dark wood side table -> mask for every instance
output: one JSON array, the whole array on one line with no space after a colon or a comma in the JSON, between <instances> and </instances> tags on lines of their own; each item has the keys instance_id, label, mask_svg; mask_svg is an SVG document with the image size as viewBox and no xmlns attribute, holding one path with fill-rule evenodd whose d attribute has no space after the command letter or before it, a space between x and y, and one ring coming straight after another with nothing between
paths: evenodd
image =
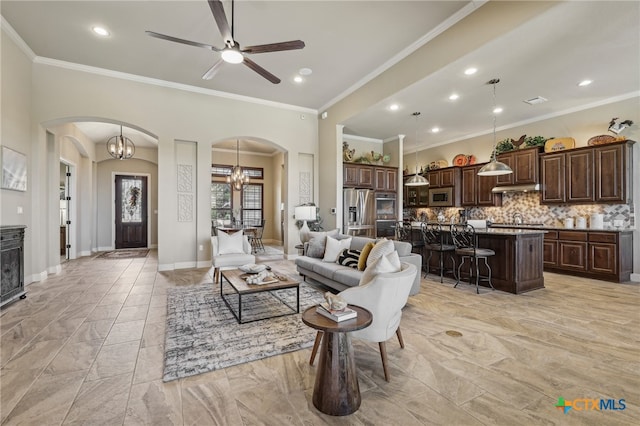
<instances>
[{"instance_id":1,"label":"dark wood side table","mask_svg":"<svg viewBox=\"0 0 640 426\"><path fill-rule=\"evenodd\" d=\"M357 411L361 403L361 399L353 350L348 332L354 331L368 327L372 321L372 315L367 309L353 305L349 305L350 308L356 310L358 314L354 319L337 322L316 313L316 305L309 308L302 314L302 321L309 326L323 332L322 345L313 394L313 404L320 411L326 414L337 416L349 415Z\"/></svg>"}]
</instances>

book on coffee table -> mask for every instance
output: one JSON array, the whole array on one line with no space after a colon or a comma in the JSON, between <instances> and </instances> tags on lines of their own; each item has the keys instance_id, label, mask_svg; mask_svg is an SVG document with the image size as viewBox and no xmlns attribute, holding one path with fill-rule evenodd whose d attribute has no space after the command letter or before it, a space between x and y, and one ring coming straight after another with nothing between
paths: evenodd
<instances>
[{"instance_id":1,"label":"book on coffee table","mask_svg":"<svg viewBox=\"0 0 640 426\"><path fill-rule=\"evenodd\" d=\"M357 312L354 310L347 307L342 310L331 310L325 301L317 306L316 311L317 313L335 321L338 322L358 317L357 316Z\"/></svg>"}]
</instances>

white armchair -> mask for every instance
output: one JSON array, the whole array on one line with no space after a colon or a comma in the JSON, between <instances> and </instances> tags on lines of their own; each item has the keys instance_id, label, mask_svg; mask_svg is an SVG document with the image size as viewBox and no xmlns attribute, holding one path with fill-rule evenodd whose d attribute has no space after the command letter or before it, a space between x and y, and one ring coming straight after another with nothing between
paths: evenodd
<instances>
[{"instance_id":1,"label":"white armchair","mask_svg":"<svg viewBox=\"0 0 640 426\"><path fill-rule=\"evenodd\" d=\"M381 274L365 285L347 289L338 294L350 304L361 306L372 312L373 320L370 326L361 330L351 332L352 337L379 343L379 347L384 371L385 380L389 382L389 374L387 364L386 341L396 334L402 349L404 344L399 326L402 314L402 309L405 305L418 270L414 264L402 263L400 272ZM313 364L317 348L321 340L321 334L317 335L312 353L310 363Z\"/></svg>"},{"instance_id":2,"label":"white armchair","mask_svg":"<svg viewBox=\"0 0 640 426\"><path fill-rule=\"evenodd\" d=\"M225 269L233 269L246 264L255 263L255 257L252 253L252 248L246 235L244 235L242 247L243 249L243 253L219 254L219 245L217 236L211 236L212 254L212 264L214 268L214 282L219 282L221 278L220 270Z\"/></svg>"}]
</instances>

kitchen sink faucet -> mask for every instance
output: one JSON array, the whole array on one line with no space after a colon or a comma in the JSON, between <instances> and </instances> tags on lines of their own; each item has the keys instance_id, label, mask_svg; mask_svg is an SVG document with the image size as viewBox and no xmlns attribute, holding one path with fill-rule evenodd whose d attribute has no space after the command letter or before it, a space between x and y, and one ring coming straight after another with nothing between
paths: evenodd
<instances>
[{"instance_id":1,"label":"kitchen sink faucet","mask_svg":"<svg viewBox=\"0 0 640 426\"><path fill-rule=\"evenodd\" d=\"M523 223L523 218L521 213L517 212L513 214L513 223L519 225Z\"/></svg>"}]
</instances>

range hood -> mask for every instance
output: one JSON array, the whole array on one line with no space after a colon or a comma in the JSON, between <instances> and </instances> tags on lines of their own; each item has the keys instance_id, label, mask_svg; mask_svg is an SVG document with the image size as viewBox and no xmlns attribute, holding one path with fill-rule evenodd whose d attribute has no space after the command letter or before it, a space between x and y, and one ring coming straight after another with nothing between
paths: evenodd
<instances>
[{"instance_id":1,"label":"range hood","mask_svg":"<svg viewBox=\"0 0 640 426\"><path fill-rule=\"evenodd\" d=\"M523 192L540 191L540 184L527 184L525 185L521 185L501 186L497 186L492 189L493 193L516 192Z\"/></svg>"}]
</instances>

